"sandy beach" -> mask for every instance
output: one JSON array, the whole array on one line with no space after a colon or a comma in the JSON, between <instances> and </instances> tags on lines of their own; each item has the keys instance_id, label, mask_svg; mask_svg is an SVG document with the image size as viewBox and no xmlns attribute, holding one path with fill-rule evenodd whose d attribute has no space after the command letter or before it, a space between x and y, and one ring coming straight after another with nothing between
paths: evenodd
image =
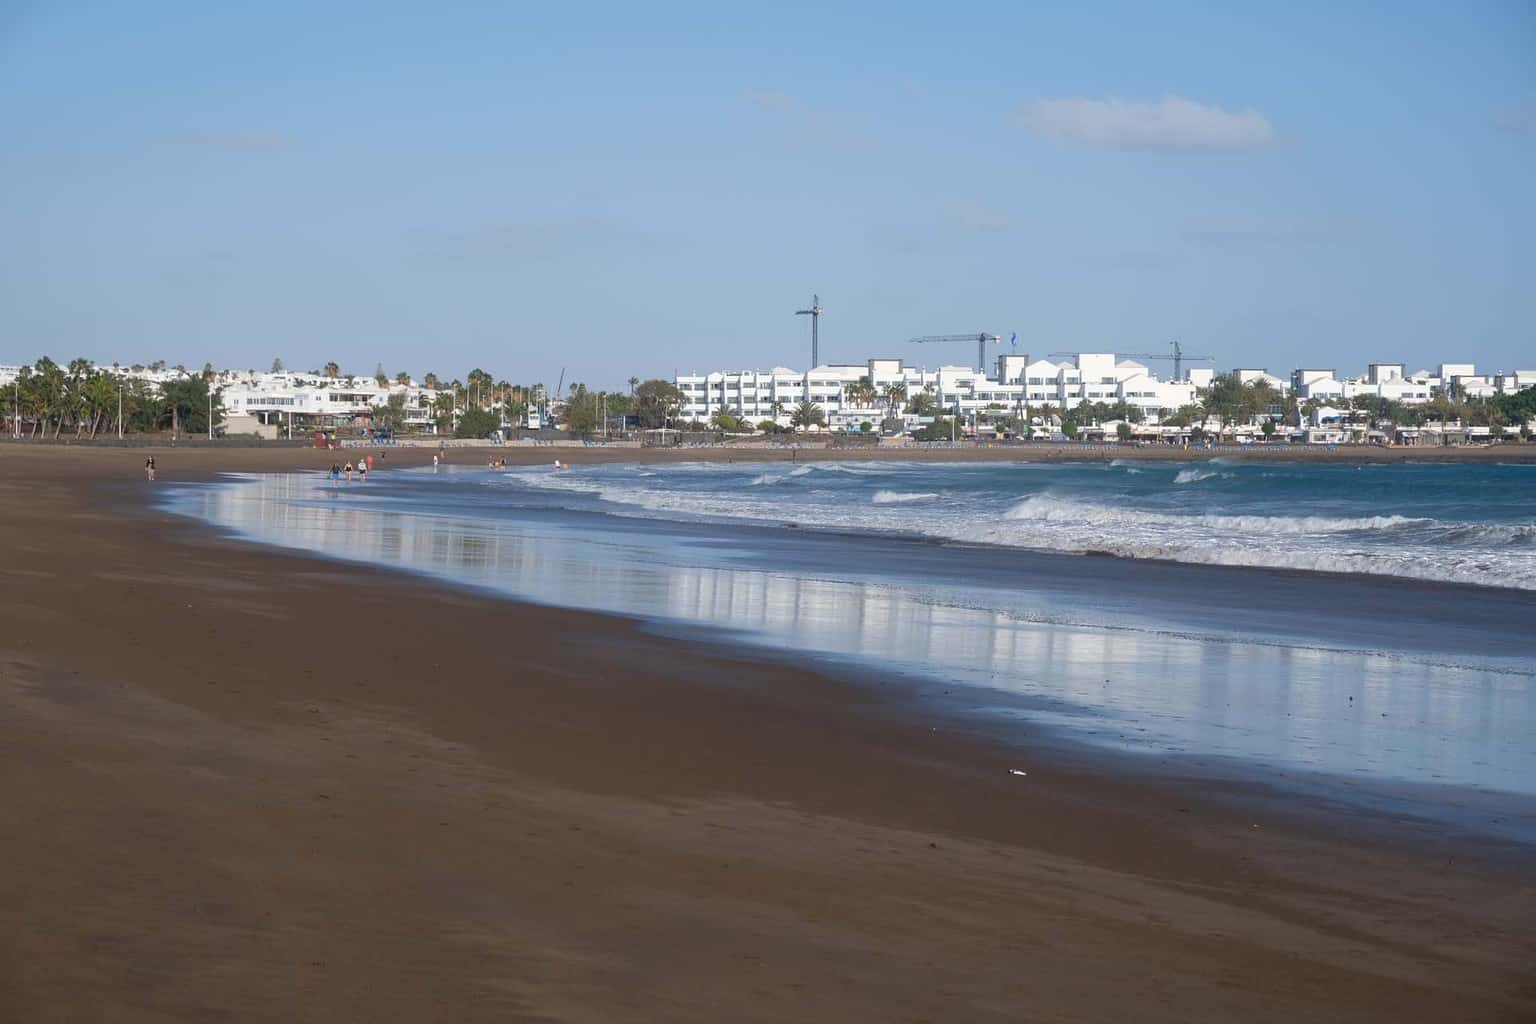
<instances>
[{"instance_id":1,"label":"sandy beach","mask_svg":"<svg viewBox=\"0 0 1536 1024\"><path fill-rule=\"evenodd\" d=\"M1241 789L1128 777L1107 760L1006 745L904 699L901 687L652 633L625 619L499 600L420 579L227 541L191 521L152 510L141 449L0 445L0 802L0 1018L19 1020L871 1020L1425 1020L1514 1021L1536 1017L1536 868L1527 850L1355 821L1345 812L1247 798ZM155 448L161 487L226 471L322 469L343 453L289 448ZM502 448L515 461L871 457L869 452ZM1015 458L1013 450L901 452L896 458ZM1456 452L1456 457L1517 461L1531 445ZM396 449L383 468L430 462L431 449ZM484 450L452 449L450 461L483 465ZM1192 457L1137 449L1101 457Z\"/></svg>"}]
</instances>

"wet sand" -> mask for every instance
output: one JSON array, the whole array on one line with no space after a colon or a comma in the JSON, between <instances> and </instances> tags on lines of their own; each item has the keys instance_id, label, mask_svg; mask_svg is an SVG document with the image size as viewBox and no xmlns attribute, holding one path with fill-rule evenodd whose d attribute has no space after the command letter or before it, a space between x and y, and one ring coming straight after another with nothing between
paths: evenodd
<instances>
[{"instance_id":1,"label":"wet sand","mask_svg":"<svg viewBox=\"0 0 1536 1024\"><path fill-rule=\"evenodd\" d=\"M141 452L118 449L0 445L0 857L0 1018L23 1020L1405 1020L1521 1020L1536 1014L1536 869L1522 851L1361 826L1331 812L1275 814L1272 801L1114 775L1094 760L1002 745L904 701L899 689L649 633L624 620L492 599L420 580L223 541L191 523L147 510ZM295 449L156 449L162 483L227 471L328 467L336 454ZM395 450L387 465L430 461L430 450ZM552 460L551 449L505 449L509 459ZM452 452L453 462L483 463L484 453ZM570 459L637 455L583 450Z\"/></svg>"}]
</instances>

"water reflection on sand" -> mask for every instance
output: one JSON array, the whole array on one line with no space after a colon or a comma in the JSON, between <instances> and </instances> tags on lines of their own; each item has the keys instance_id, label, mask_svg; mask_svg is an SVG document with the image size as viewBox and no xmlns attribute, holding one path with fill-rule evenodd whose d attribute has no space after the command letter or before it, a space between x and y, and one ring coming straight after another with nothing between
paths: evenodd
<instances>
[{"instance_id":1,"label":"water reflection on sand","mask_svg":"<svg viewBox=\"0 0 1536 1024\"><path fill-rule=\"evenodd\" d=\"M594 528L601 517L469 517L393 492L332 491L314 476L247 477L235 484L187 490L177 508L254 539L380 566L404 568L545 603L715 626L745 633L777 648L859 658L880 667L971 685L979 705L990 690L1027 698L1017 703L993 698L999 716L1024 715L1092 740L1213 758L1234 757L1280 772L1301 770L1382 781L1469 786L1520 794L1536 794L1536 687L1527 671L1454 664L1418 655L1340 650L1189 635L1152 628L1088 626L1029 620L986 587L963 588L966 558L986 558L986 552L959 552L952 577L909 583L860 576L858 540L850 540L845 561L813 576L776 567L768 556L746 569L739 543L695 543L710 527L679 524L640 531Z\"/></svg>"}]
</instances>

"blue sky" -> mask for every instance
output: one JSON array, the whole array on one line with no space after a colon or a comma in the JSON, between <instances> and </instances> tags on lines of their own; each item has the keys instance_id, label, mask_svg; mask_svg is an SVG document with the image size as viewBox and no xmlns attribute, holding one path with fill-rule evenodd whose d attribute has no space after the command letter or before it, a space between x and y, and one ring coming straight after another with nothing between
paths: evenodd
<instances>
[{"instance_id":1,"label":"blue sky","mask_svg":"<svg viewBox=\"0 0 1536 1024\"><path fill-rule=\"evenodd\" d=\"M1468 4L861 5L588 4L100 4L12 1L0 18L0 363L52 356L265 368L278 355L290 366L462 374L475 365L512 380L620 385L628 376L805 363L807 324L792 313L821 293L823 358L967 362L974 350L908 346L904 339L928 333L1018 332L1020 350L1164 351L1172 338L1228 367L1472 361L1491 369L1536 364L1536 7L1524 2Z\"/></svg>"}]
</instances>

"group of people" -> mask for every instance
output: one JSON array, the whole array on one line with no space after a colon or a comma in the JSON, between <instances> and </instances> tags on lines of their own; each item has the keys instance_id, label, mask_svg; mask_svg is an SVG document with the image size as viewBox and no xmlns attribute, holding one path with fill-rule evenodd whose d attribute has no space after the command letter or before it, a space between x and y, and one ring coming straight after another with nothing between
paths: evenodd
<instances>
[{"instance_id":1,"label":"group of people","mask_svg":"<svg viewBox=\"0 0 1536 1024\"><path fill-rule=\"evenodd\" d=\"M368 473L373 466L375 459L373 455L369 454L358 459L355 465L351 460L346 461L344 465L334 463L328 473L333 486L337 485L342 477L350 484L356 472L360 482L365 481Z\"/></svg>"}]
</instances>

